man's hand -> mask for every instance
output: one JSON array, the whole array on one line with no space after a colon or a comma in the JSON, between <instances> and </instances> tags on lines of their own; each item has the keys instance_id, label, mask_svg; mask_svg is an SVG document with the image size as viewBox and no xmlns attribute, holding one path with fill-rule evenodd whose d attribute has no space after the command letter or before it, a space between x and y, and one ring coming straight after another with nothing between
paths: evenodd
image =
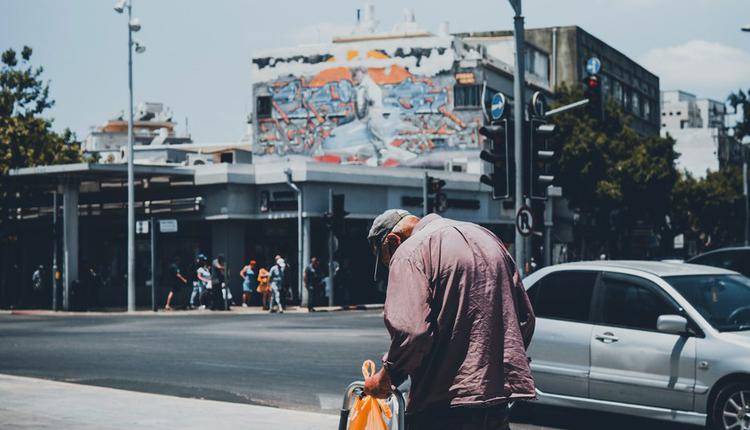
<instances>
[{"instance_id":1,"label":"man's hand","mask_svg":"<svg viewBox=\"0 0 750 430\"><path fill-rule=\"evenodd\" d=\"M365 379L364 394L377 398L385 399L392 391L392 386L390 376L385 368L381 368L381 370L371 377Z\"/></svg>"}]
</instances>

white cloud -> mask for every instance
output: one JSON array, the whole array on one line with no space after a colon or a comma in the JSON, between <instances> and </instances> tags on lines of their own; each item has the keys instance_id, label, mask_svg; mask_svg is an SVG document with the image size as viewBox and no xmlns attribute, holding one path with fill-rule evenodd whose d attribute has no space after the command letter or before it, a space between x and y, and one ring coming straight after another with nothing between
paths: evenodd
<instances>
[{"instance_id":1,"label":"white cloud","mask_svg":"<svg viewBox=\"0 0 750 430\"><path fill-rule=\"evenodd\" d=\"M639 62L652 72L659 76L661 89L679 89L694 93L700 97L709 97L722 100L731 92L739 88L750 88L750 53L736 48L718 43L701 40L692 40L682 44L669 47L651 49L639 58Z\"/></svg>"},{"instance_id":2,"label":"white cloud","mask_svg":"<svg viewBox=\"0 0 750 430\"><path fill-rule=\"evenodd\" d=\"M335 36L341 36L350 35L354 26L351 24L347 24L324 22L302 27L290 34L288 40L289 46L324 43L330 43Z\"/></svg>"}]
</instances>

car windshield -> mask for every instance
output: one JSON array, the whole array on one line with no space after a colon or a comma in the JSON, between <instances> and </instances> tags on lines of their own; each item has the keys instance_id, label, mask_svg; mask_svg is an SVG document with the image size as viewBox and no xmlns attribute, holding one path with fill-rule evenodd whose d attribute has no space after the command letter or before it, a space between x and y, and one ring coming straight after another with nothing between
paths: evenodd
<instances>
[{"instance_id":1,"label":"car windshield","mask_svg":"<svg viewBox=\"0 0 750 430\"><path fill-rule=\"evenodd\" d=\"M715 328L720 331L731 331L750 330L750 279L740 275L693 275L689 276L676 276L663 278L671 285Z\"/></svg>"}]
</instances>

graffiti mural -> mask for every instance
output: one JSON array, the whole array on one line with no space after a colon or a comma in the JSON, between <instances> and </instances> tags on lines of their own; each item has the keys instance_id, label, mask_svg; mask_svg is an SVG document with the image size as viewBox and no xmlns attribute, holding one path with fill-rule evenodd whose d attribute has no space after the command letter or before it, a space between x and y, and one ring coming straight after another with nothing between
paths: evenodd
<instances>
[{"instance_id":1,"label":"graffiti mural","mask_svg":"<svg viewBox=\"0 0 750 430\"><path fill-rule=\"evenodd\" d=\"M453 57L448 58L441 70L430 75L413 73L409 70L425 71L425 64L446 52L421 50L418 60L404 63L405 58L414 59L400 51L393 57L382 50L348 50L345 60L330 55L319 58L315 73L280 74L255 86L254 91L259 100L257 110L255 150L258 154L292 154L307 155L326 162L393 166L418 164L420 156L442 150L476 149L480 142L478 132L483 117L478 110L456 110L454 106L454 90ZM255 59L256 68L271 67L267 59Z\"/></svg>"}]
</instances>

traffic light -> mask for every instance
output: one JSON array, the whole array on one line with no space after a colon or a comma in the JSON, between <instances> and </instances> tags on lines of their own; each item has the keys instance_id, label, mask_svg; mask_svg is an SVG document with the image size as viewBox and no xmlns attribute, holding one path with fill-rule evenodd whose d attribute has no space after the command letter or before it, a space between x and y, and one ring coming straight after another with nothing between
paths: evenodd
<instances>
[{"instance_id":1,"label":"traffic light","mask_svg":"<svg viewBox=\"0 0 750 430\"><path fill-rule=\"evenodd\" d=\"M546 120L538 118L532 118L529 122L530 128L528 145L530 149L529 190L529 194L531 198L543 199L546 198L547 187L553 183L555 178L553 174L551 165L556 157L556 153L553 143L553 136L556 130L556 125L545 122Z\"/></svg>"},{"instance_id":2,"label":"traffic light","mask_svg":"<svg viewBox=\"0 0 750 430\"><path fill-rule=\"evenodd\" d=\"M447 204L447 196L442 192L442 188L447 184L444 180L426 175L426 184L425 184L428 196L434 194L434 199L428 199L428 213L433 212L440 213L445 211Z\"/></svg>"},{"instance_id":3,"label":"traffic light","mask_svg":"<svg viewBox=\"0 0 750 430\"><path fill-rule=\"evenodd\" d=\"M604 117L603 100L601 80L597 74L588 75L584 80L585 96L589 101L588 106L588 110L591 117L599 121L603 121Z\"/></svg>"},{"instance_id":4,"label":"traffic light","mask_svg":"<svg viewBox=\"0 0 750 430\"><path fill-rule=\"evenodd\" d=\"M328 211L324 213L324 219L325 217L327 227L333 231L336 236L341 236L344 231L344 218L350 213L345 210L345 194L332 194L332 200L331 205L332 211Z\"/></svg>"},{"instance_id":5,"label":"traffic light","mask_svg":"<svg viewBox=\"0 0 750 430\"><path fill-rule=\"evenodd\" d=\"M480 182L493 188L493 199L506 199L510 197L511 193L511 172L513 164L512 156L513 152L510 147L510 137L511 135L510 124L507 119L503 119L495 125L482 126L478 132L490 142L487 149L482 150L480 154L481 159L491 164L492 168L491 173L480 176Z\"/></svg>"}]
</instances>

